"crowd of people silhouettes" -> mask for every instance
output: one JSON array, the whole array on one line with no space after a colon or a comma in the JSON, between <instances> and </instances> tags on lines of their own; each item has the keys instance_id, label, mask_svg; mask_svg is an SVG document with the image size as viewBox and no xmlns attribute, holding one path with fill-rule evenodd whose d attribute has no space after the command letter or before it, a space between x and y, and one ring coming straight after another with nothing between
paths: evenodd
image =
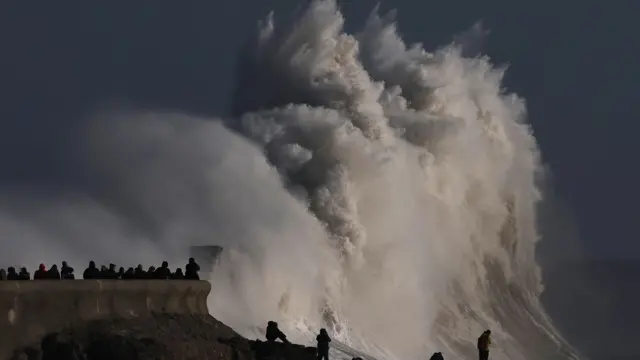
<instances>
[{"instance_id":1,"label":"crowd of people silhouettes","mask_svg":"<svg viewBox=\"0 0 640 360\"><path fill-rule=\"evenodd\" d=\"M136 268L130 267L126 270L122 267L116 270L116 264L110 264L108 267L103 265L98 269L94 261L90 261L89 265L84 271L82 275L82 279L143 280L155 279L176 280L199 280L199 276L200 266L196 263L194 258L190 258L184 269L178 268L173 273L169 268L168 261L163 261L161 267L150 266L146 271L140 264ZM65 260L63 261L59 270L57 264L53 264L47 271L45 264L40 264L38 268L33 275L33 280L75 280L74 268L70 267ZM6 271L0 268L0 280L31 280L31 276L26 267L21 267L18 273L14 267L9 267Z\"/></svg>"},{"instance_id":2,"label":"crowd of people silhouettes","mask_svg":"<svg viewBox=\"0 0 640 360\"><path fill-rule=\"evenodd\" d=\"M142 280L156 279L165 280L199 280L199 274L200 268L193 258L190 258L183 273L181 267L172 272L169 268L167 261L163 261L161 267L150 266L146 271L140 264L136 268L130 267L126 270L122 267L116 270L116 264L111 264L107 267L102 265L99 270L94 261L90 261L89 266L83 271L83 279ZM61 280L75 280L74 269L68 265L66 261L62 261L60 271L55 263L48 271L44 264L40 264L33 276L33 280L44 280L48 279ZM322 328L316 338L317 344L317 360L329 360L329 345L331 340L325 328ZM0 268L0 280L30 280L31 276L25 267L21 267L18 273L14 267L10 267L6 271ZM478 339L477 345L479 360L487 360L489 356L489 348L491 344L491 330L485 330ZM289 344L286 336L278 327L278 323L269 320L266 330L267 343L272 344L279 339L284 343ZM445 360L441 352L435 352L429 360ZM359 357L355 357L351 360L363 360Z\"/></svg>"},{"instance_id":3,"label":"crowd of people silhouettes","mask_svg":"<svg viewBox=\"0 0 640 360\"><path fill-rule=\"evenodd\" d=\"M316 338L317 343L316 352L316 360L329 360L329 344L331 340L325 328L322 328ZM279 339L286 344L290 344L285 334L278 328L278 324L274 321L269 321L267 325L265 336L267 340L267 343L272 344ZM487 360L489 355L489 347L491 344L491 338L490 340L491 331L486 329L478 339L477 346L479 354L479 360ZM444 360L444 355L440 352L435 352L428 360ZM352 360L363 360L361 357L353 357Z\"/></svg>"}]
</instances>

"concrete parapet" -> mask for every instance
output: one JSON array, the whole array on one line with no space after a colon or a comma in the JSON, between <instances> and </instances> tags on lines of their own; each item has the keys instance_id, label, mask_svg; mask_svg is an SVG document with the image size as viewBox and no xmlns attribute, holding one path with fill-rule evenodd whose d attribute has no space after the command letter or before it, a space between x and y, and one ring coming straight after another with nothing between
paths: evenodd
<instances>
[{"instance_id":1,"label":"concrete parapet","mask_svg":"<svg viewBox=\"0 0 640 360\"><path fill-rule=\"evenodd\" d=\"M143 317L155 313L208 316L207 297L211 290L211 285L205 281L174 280L39 280L35 281L0 281L0 359L5 359L16 349L38 341L46 334L59 331L65 327L97 319L121 317L128 318Z\"/></svg>"}]
</instances>

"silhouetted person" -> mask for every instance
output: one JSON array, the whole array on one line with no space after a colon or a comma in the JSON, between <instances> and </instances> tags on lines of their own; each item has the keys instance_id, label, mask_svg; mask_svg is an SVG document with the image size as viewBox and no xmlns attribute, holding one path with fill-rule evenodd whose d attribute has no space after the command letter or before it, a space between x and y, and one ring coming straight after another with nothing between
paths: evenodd
<instances>
[{"instance_id":1,"label":"silhouetted person","mask_svg":"<svg viewBox=\"0 0 640 360\"><path fill-rule=\"evenodd\" d=\"M132 267L130 267L122 274L121 279L126 280L131 280L135 278L134 268Z\"/></svg>"},{"instance_id":2,"label":"silhouetted person","mask_svg":"<svg viewBox=\"0 0 640 360\"><path fill-rule=\"evenodd\" d=\"M171 272L169 268L168 267L168 263L167 261L163 261L161 267L157 268L154 273L154 278L157 279L169 279L171 276Z\"/></svg>"},{"instance_id":3,"label":"silhouetted person","mask_svg":"<svg viewBox=\"0 0 640 360\"><path fill-rule=\"evenodd\" d=\"M286 337L286 336L283 332L279 330L278 325L276 322L272 321L268 321L268 325L266 329L266 332L265 336L267 340L267 342L271 344L275 342L275 340L279 339L284 343L289 343L289 342Z\"/></svg>"},{"instance_id":4,"label":"silhouetted person","mask_svg":"<svg viewBox=\"0 0 640 360\"><path fill-rule=\"evenodd\" d=\"M35 271L34 276L34 280L39 280L46 279L47 277L47 273L46 268L44 264L40 264L39 267L39 269Z\"/></svg>"},{"instance_id":5,"label":"silhouetted person","mask_svg":"<svg viewBox=\"0 0 640 360\"><path fill-rule=\"evenodd\" d=\"M108 277L108 273L107 268L105 265L101 265L99 273L98 279L107 279Z\"/></svg>"},{"instance_id":6,"label":"silhouetted person","mask_svg":"<svg viewBox=\"0 0 640 360\"><path fill-rule=\"evenodd\" d=\"M118 277L118 273L116 270L116 265L112 263L109 266L108 270L106 272L106 279L117 279Z\"/></svg>"},{"instance_id":7,"label":"silhouetted person","mask_svg":"<svg viewBox=\"0 0 640 360\"><path fill-rule=\"evenodd\" d=\"M61 278L61 276L56 264L54 264L49 270L48 272L47 270L46 277L47 279L56 280L60 280Z\"/></svg>"},{"instance_id":8,"label":"silhouetted person","mask_svg":"<svg viewBox=\"0 0 640 360\"><path fill-rule=\"evenodd\" d=\"M190 258L188 263L185 267L185 279L192 280L199 280L199 276L198 273L200 269L199 265L195 262L194 257Z\"/></svg>"},{"instance_id":9,"label":"silhouetted person","mask_svg":"<svg viewBox=\"0 0 640 360\"><path fill-rule=\"evenodd\" d=\"M73 274L74 270L72 267L68 266L67 262L63 260L60 274L62 279L65 280L73 280L75 279L75 275Z\"/></svg>"},{"instance_id":10,"label":"silhouetted person","mask_svg":"<svg viewBox=\"0 0 640 360\"><path fill-rule=\"evenodd\" d=\"M134 273L134 278L137 279L142 279L146 278L146 273L143 268L141 264L140 264L135 268Z\"/></svg>"},{"instance_id":11,"label":"silhouetted person","mask_svg":"<svg viewBox=\"0 0 640 360\"><path fill-rule=\"evenodd\" d=\"M154 266L150 266L147 271L146 274L146 278L149 279L153 279L155 275L156 268Z\"/></svg>"},{"instance_id":12,"label":"silhouetted person","mask_svg":"<svg viewBox=\"0 0 640 360\"><path fill-rule=\"evenodd\" d=\"M180 280L184 279L184 275L182 271L182 269L178 268L172 276L171 278L173 279Z\"/></svg>"},{"instance_id":13,"label":"silhouetted person","mask_svg":"<svg viewBox=\"0 0 640 360\"><path fill-rule=\"evenodd\" d=\"M435 352L430 358L429 360L444 360L444 358L441 352Z\"/></svg>"},{"instance_id":14,"label":"silhouetted person","mask_svg":"<svg viewBox=\"0 0 640 360\"><path fill-rule=\"evenodd\" d=\"M327 329L322 328L316 338L317 342L317 360L325 359L323 360L329 360L329 344L331 340L326 330Z\"/></svg>"},{"instance_id":15,"label":"silhouetted person","mask_svg":"<svg viewBox=\"0 0 640 360\"><path fill-rule=\"evenodd\" d=\"M490 339L491 332L490 330L486 330L478 339L477 344L477 346L479 354L479 360L488 360L489 358L489 348L491 344L491 337Z\"/></svg>"},{"instance_id":16,"label":"silhouetted person","mask_svg":"<svg viewBox=\"0 0 640 360\"><path fill-rule=\"evenodd\" d=\"M8 280L7 270L6 272L4 269L0 269L0 281L7 280Z\"/></svg>"},{"instance_id":17,"label":"silhouetted person","mask_svg":"<svg viewBox=\"0 0 640 360\"><path fill-rule=\"evenodd\" d=\"M30 280L30 274L27 270L26 267L21 267L20 273L18 274L19 276L19 280Z\"/></svg>"},{"instance_id":18,"label":"silhouetted person","mask_svg":"<svg viewBox=\"0 0 640 360\"><path fill-rule=\"evenodd\" d=\"M13 280L11 281L20 280L20 277L18 273L16 273L16 271L14 267L9 267L7 270L7 280Z\"/></svg>"},{"instance_id":19,"label":"silhouetted person","mask_svg":"<svg viewBox=\"0 0 640 360\"><path fill-rule=\"evenodd\" d=\"M122 279L125 273L124 267L120 267L118 271L117 276L118 279Z\"/></svg>"},{"instance_id":20,"label":"silhouetted person","mask_svg":"<svg viewBox=\"0 0 640 360\"><path fill-rule=\"evenodd\" d=\"M84 270L83 274L83 278L86 279L96 279L100 277L100 272L97 268L94 261L90 261L89 264L88 268Z\"/></svg>"}]
</instances>

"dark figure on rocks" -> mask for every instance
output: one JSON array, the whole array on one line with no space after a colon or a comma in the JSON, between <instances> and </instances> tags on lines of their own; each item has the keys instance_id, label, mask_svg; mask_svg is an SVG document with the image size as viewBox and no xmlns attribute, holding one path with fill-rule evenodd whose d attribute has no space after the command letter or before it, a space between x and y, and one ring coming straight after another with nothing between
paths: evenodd
<instances>
[{"instance_id":1,"label":"dark figure on rocks","mask_svg":"<svg viewBox=\"0 0 640 360\"><path fill-rule=\"evenodd\" d=\"M34 280L39 280L46 279L47 277L47 273L46 268L44 264L40 264L39 267L39 269L35 271L34 276Z\"/></svg>"},{"instance_id":2,"label":"dark figure on rocks","mask_svg":"<svg viewBox=\"0 0 640 360\"><path fill-rule=\"evenodd\" d=\"M14 267L9 267L7 270L7 280L13 280L11 281L20 280L20 277L18 273L16 273L16 271Z\"/></svg>"},{"instance_id":3,"label":"dark figure on rocks","mask_svg":"<svg viewBox=\"0 0 640 360\"><path fill-rule=\"evenodd\" d=\"M441 352L435 352L430 358L430 360L444 360L444 358Z\"/></svg>"},{"instance_id":4,"label":"dark figure on rocks","mask_svg":"<svg viewBox=\"0 0 640 360\"><path fill-rule=\"evenodd\" d=\"M169 268L168 267L168 263L167 261L163 261L161 267L157 268L153 274L154 278L157 279L169 279L171 276L171 272Z\"/></svg>"},{"instance_id":5,"label":"dark figure on rocks","mask_svg":"<svg viewBox=\"0 0 640 360\"><path fill-rule=\"evenodd\" d=\"M331 340L326 330L327 329L322 328L316 338L317 342L317 360L329 360L329 344Z\"/></svg>"},{"instance_id":6,"label":"dark figure on rocks","mask_svg":"<svg viewBox=\"0 0 640 360\"><path fill-rule=\"evenodd\" d=\"M146 273L143 268L141 264L140 264L135 268L134 273L134 278L137 279L142 279L146 278Z\"/></svg>"},{"instance_id":7,"label":"dark figure on rocks","mask_svg":"<svg viewBox=\"0 0 640 360\"><path fill-rule=\"evenodd\" d=\"M48 279L55 280L60 280L61 278L61 276L56 264L54 264L46 274L46 278Z\"/></svg>"},{"instance_id":8,"label":"dark figure on rocks","mask_svg":"<svg viewBox=\"0 0 640 360\"><path fill-rule=\"evenodd\" d=\"M74 270L72 267L68 266L67 262L63 260L61 270L61 278L64 280L73 280L75 279Z\"/></svg>"},{"instance_id":9,"label":"dark figure on rocks","mask_svg":"<svg viewBox=\"0 0 640 360\"><path fill-rule=\"evenodd\" d=\"M284 343L290 343L287 339L285 334L278 328L278 324L277 323L273 321L269 321L266 330L265 338L266 337L268 343L273 343L278 339L279 339Z\"/></svg>"},{"instance_id":10,"label":"dark figure on rocks","mask_svg":"<svg viewBox=\"0 0 640 360\"><path fill-rule=\"evenodd\" d=\"M190 280L200 280L198 273L200 269L199 265L195 262L194 257L190 258L188 263L185 267L185 279Z\"/></svg>"},{"instance_id":11,"label":"dark figure on rocks","mask_svg":"<svg viewBox=\"0 0 640 360\"><path fill-rule=\"evenodd\" d=\"M491 344L491 337L490 339L491 332L490 330L486 330L478 339L477 344L477 346L479 354L479 360L488 360L489 358L489 348Z\"/></svg>"},{"instance_id":12,"label":"dark figure on rocks","mask_svg":"<svg viewBox=\"0 0 640 360\"><path fill-rule=\"evenodd\" d=\"M88 268L84 270L83 274L83 278L86 279L96 279L100 277L100 270L98 270L96 266L94 261L90 261L89 264Z\"/></svg>"},{"instance_id":13,"label":"dark figure on rocks","mask_svg":"<svg viewBox=\"0 0 640 360\"><path fill-rule=\"evenodd\" d=\"M180 280L184 279L184 275L182 271L182 269L178 268L172 276L171 278L176 280Z\"/></svg>"},{"instance_id":14,"label":"dark figure on rocks","mask_svg":"<svg viewBox=\"0 0 640 360\"><path fill-rule=\"evenodd\" d=\"M31 276L29 272L27 271L26 267L21 267L20 273L18 274L19 276L19 280L30 280Z\"/></svg>"}]
</instances>

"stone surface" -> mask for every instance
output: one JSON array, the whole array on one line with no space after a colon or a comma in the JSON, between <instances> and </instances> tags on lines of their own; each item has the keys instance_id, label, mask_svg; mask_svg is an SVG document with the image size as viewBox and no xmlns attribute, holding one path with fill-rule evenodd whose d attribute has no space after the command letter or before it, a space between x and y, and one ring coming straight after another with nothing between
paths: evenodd
<instances>
[{"instance_id":1,"label":"stone surface","mask_svg":"<svg viewBox=\"0 0 640 360\"><path fill-rule=\"evenodd\" d=\"M225 360L315 360L315 348L292 344L277 343L274 347L257 340L251 341L240 336L227 326L210 316L155 314L141 319L108 319L92 321L80 326L74 326L44 337L39 343L35 343L14 352L9 359L48 360Z\"/></svg>"},{"instance_id":2,"label":"stone surface","mask_svg":"<svg viewBox=\"0 0 640 360\"><path fill-rule=\"evenodd\" d=\"M0 281L0 360L6 359L15 349L40 340L48 334L54 334L65 329L81 326L94 320L109 319L117 322L117 319L138 319L143 322L157 313L179 315L209 316L206 301L212 285L205 281L171 280L87 280L65 281L40 280L38 281Z\"/></svg>"}]
</instances>

